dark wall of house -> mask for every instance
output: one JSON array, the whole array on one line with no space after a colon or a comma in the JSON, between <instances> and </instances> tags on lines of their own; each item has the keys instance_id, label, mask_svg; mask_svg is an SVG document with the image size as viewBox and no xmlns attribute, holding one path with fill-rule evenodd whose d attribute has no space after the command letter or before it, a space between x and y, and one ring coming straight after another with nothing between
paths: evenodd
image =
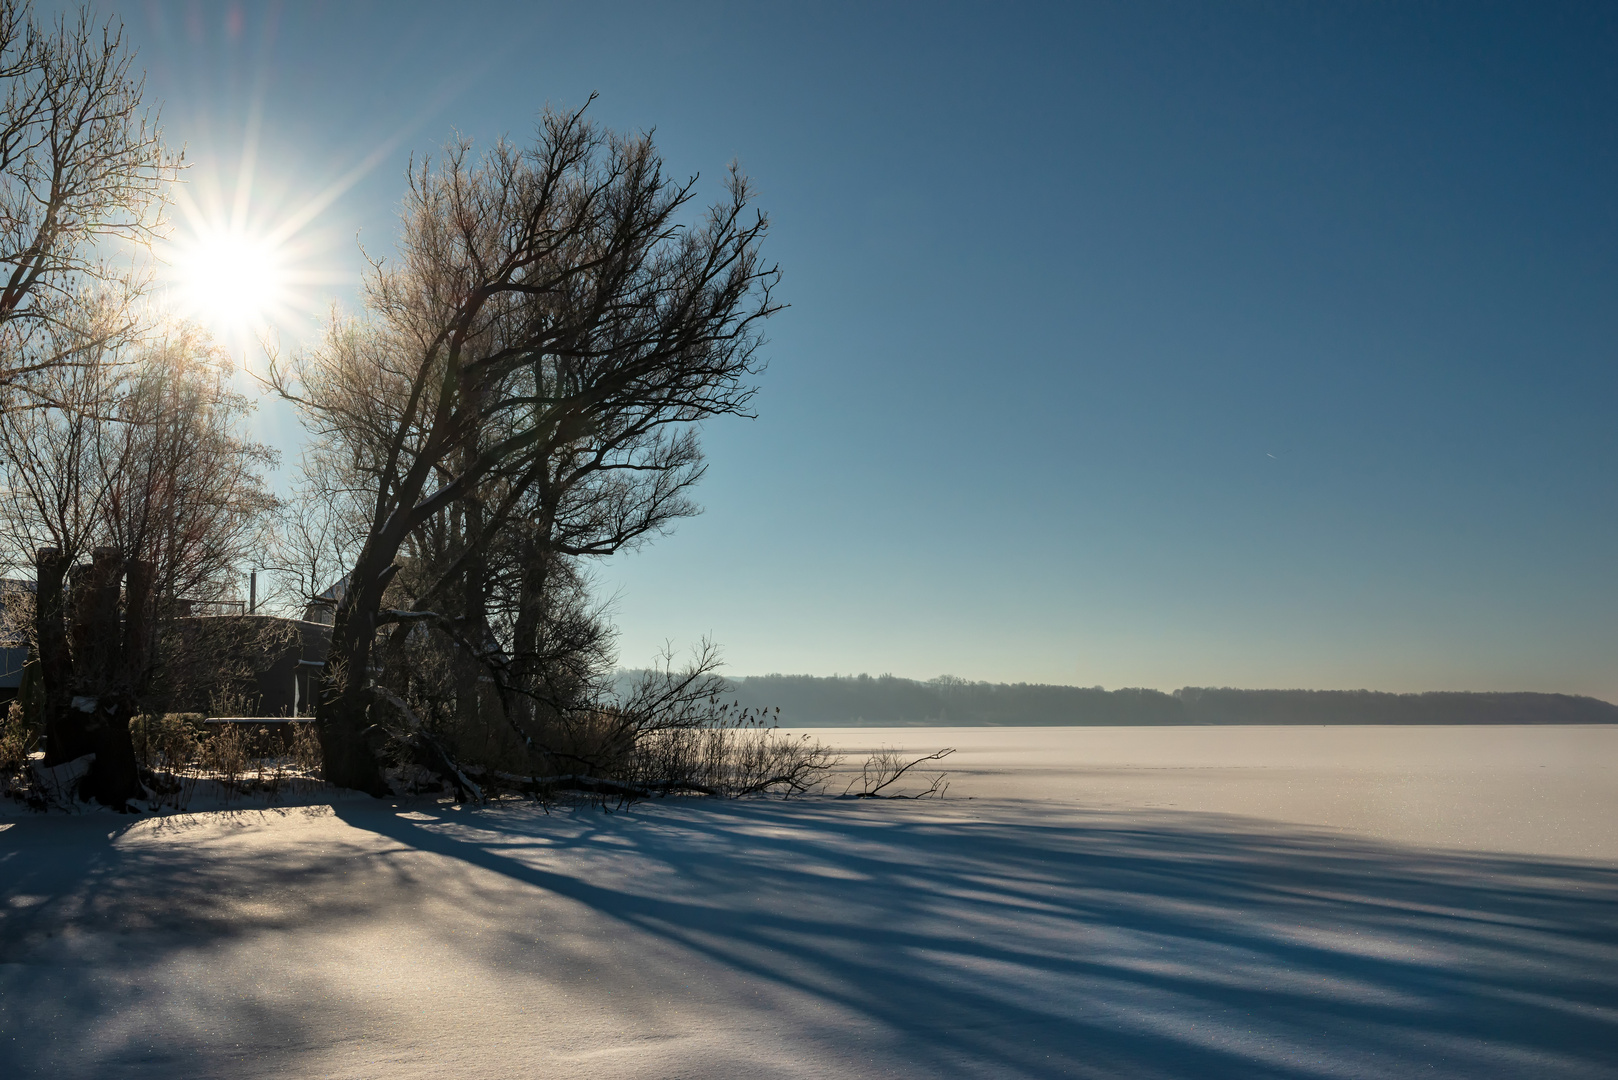
<instances>
[{"instance_id":1,"label":"dark wall of house","mask_svg":"<svg viewBox=\"0 0 1618 1080\"><path fill-rule=\"evenodd\" d=\"M15 699L21 684L23 669L29 652L26 648L0 647L0 706Z\"/></svg>"},{"instance_id":2,"label":"dark wall of house","mask_svg":"<svg viewBox=\"0 0 1618 1080\"><path fill-rule=\"evenodd\" d=\"M233 715L272 717L312 714L312 694L330 645L332 627L316 623L256 615L243 616L193 617L177 620L163 684L175 688L165 703L167 710L211 714L220 712L211 698L224 684L244 675L246 681L230 687L247 699L229 710Z\"/></svg>"},{"instance_id":3,"label":"dark wall of house","mask_svg":"<svg viewBox=\"0 0 1618 1080\"><path fill-rule=\"evenodd\" d=\"M298 632L298 640L295 646L269 658L269 663L258 673L259 707L254 715L267 717L278 716L312 716L314 695L318 687L318 676L330 647L332 626L299 620L279 620L292 626Z\"/></svg>"}]
</instances>

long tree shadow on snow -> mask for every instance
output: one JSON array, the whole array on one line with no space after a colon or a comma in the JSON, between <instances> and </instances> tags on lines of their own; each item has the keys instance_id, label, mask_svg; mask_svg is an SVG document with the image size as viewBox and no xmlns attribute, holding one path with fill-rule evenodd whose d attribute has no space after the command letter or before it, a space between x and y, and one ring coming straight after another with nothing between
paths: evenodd
<instances>
[{"instance_id":1,"label":"long tree shadow on snow","mask_svg":"<svg viewBox=\"0 0 1618 1080\"><path fill-rule=\"evenodd\" d=\"M1616 1076L1609 1048L1618 1044L1618 869L1605 864L1421 850L1244 819L1179 813L1078 815L1003 805L940 820L921 807L806 802L666 805L628 815L397 811L371 803L337 807L340 818L379 841L243 849L199 843L122 845L106 820L21 819L0 840L0 1063L10 1075L150 1074L196 1076L199 1061L222 1066L217 1033L233 1025L256 1036L259 1056L242 1071L296 1074L304 1050L329 1040L330 1017L301 1015L262 996L187 1005L173 986L161 1006L128 994L177 957L318 926L362 928L392 918L423 924L422 903L449 896L485 934L455 941L485 967L551 978L567 963L600 961L545 939L523 894L564 896L597 916L576 925L609 939L605 952L645 963L638 977L678 984L683 969L714 964L740 1010L803 1001L820 1007L775 1014L782 1025L844 1024L806 1033L806 1045L837 1046L852 1019L872 1075L1323 1078L1342 1076ZM90 1053L72 1035L121 1020L131 1033Z\"/></svg>"},{"instance_id":2,"label":"long tree shadow on snow","mask_svg":"<svg viewBox=\"0 0 1618 1080\"><path fill-rule=\"evenodd\" d=\"M545 833L543 820L508 816L490 833L359 809L338 810L352 826L561 895L741 975L820 1000L886 1034L884 1054L936 1075L987 1074L1308 1078L1346 1075L1611 1076L1618 1037L1618 869L1597 864L1420 850L1234 818L1168 813L1039 819L1028 810L1002 821L919 821L899 809L799 803L691 807L602 824L621 851L661 871L643 884L557 868L555 838L540 850L524 845L522 835ZM602 838L593 830L571 841L575 847Z\"/></svg>"},{"instance_id":3,"label":"long tree shadow on snow","mask_svg":"<svg viewBox=\"0 0 1618 1080\"><path fill-rule=\"evenodd\" d=\"M343 925L376 917L389 870L369 851L325 843L309 851L293 846L247 853L194 844L120 844L132 828L153 827L176 836L205 835L236 818L255 827L278 819L330 812L320 807L226 812L155 820L96 813L79 816L32 815L11 820L0 834L0 1077L165 1076L219 1075L232 1059L230 1031L250 1031L257 1046L306 1046L331 1036L327 1025L246 993L220 997L209 990L173 985L164 972L179 957L216 955L220 947L268 933L289 932L314 924ZM232 1074L258 1074L249 1048ZM230 972L245 987L255 982L255 971Z\"/></svg>"}]
</instances>

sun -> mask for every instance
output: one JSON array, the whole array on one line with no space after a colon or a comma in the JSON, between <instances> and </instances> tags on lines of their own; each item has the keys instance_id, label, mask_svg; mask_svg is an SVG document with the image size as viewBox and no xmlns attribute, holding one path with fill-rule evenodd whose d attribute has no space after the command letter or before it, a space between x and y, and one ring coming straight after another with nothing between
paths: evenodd
<instances>
[{"instance_id":1,"label":"sun","mask_svg":"<svg viewBox=\"0 0 1618 1080\"><path fill-rule=\"evenodd\" d=\"M244 133L242 153L234 171L223 158L199 159L185 183L173 188L173 230L153 253L154 311L201 326L249 367L264 349L276 350L284 338L298 343L320 328L323 310L354 286L352 258L337 255L339 236L323 224L322 213L360 180L391 143L312 194L286 178L260 171L256 120Z\"/></svg>"},{"instance_id":2,"label":"sun","mask_svg":"<svg viewBox=\"0 0 1618 1080\"><path fill-rule=\"evenodd\" d=\"M235 231L220 230L203 233L176 255L185 302L193 315L226 331L243 331L263 325L284 303L287 282L284 261L276 247L264 240Z\"/></svg>"}]
</instances>

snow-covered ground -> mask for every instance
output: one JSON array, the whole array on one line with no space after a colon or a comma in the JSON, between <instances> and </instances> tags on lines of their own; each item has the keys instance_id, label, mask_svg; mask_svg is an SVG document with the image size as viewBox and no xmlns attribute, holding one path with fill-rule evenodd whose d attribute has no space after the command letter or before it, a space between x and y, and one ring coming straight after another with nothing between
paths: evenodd
<instances>
[{"instance_id":1,"label":"snow-covered ground","mask_svg":"<svg viewBox=\"0 0 1618 1080\"><path fill-rule=\"evenodd\" d=\"M330 805L228 810L137 821L101 813L0 818L0 1077L1228 1077L1618 1077L1618 729L1172 729L920 729L823 732L843 746L959 747L947 801L662 802L620 813L344 799Z\"/></svg>"}]
</instances>

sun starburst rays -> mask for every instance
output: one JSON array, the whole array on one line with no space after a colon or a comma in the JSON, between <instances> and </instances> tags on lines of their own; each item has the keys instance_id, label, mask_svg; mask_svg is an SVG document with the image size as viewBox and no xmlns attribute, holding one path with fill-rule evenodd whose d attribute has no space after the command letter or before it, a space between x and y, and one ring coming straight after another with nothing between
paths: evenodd
<instances>
[{"instance_id":1,"label":"sun starburst rays","mask_svg":"<svg viewBox=\"0 0 1618 1080\"><path fill-rule=\"evenodd\" d=\"M329 191L300 195L256 169L256 131L248 130L247 148L233 177L217 169L197 168L174 193L174 230L162 253L162 301L172 313L205 325L221 343L250 363L266 338L301 339L334 297L334 287L354 282L329 231L312 223L333 198Z\"/></svg>"}]
</instances>

